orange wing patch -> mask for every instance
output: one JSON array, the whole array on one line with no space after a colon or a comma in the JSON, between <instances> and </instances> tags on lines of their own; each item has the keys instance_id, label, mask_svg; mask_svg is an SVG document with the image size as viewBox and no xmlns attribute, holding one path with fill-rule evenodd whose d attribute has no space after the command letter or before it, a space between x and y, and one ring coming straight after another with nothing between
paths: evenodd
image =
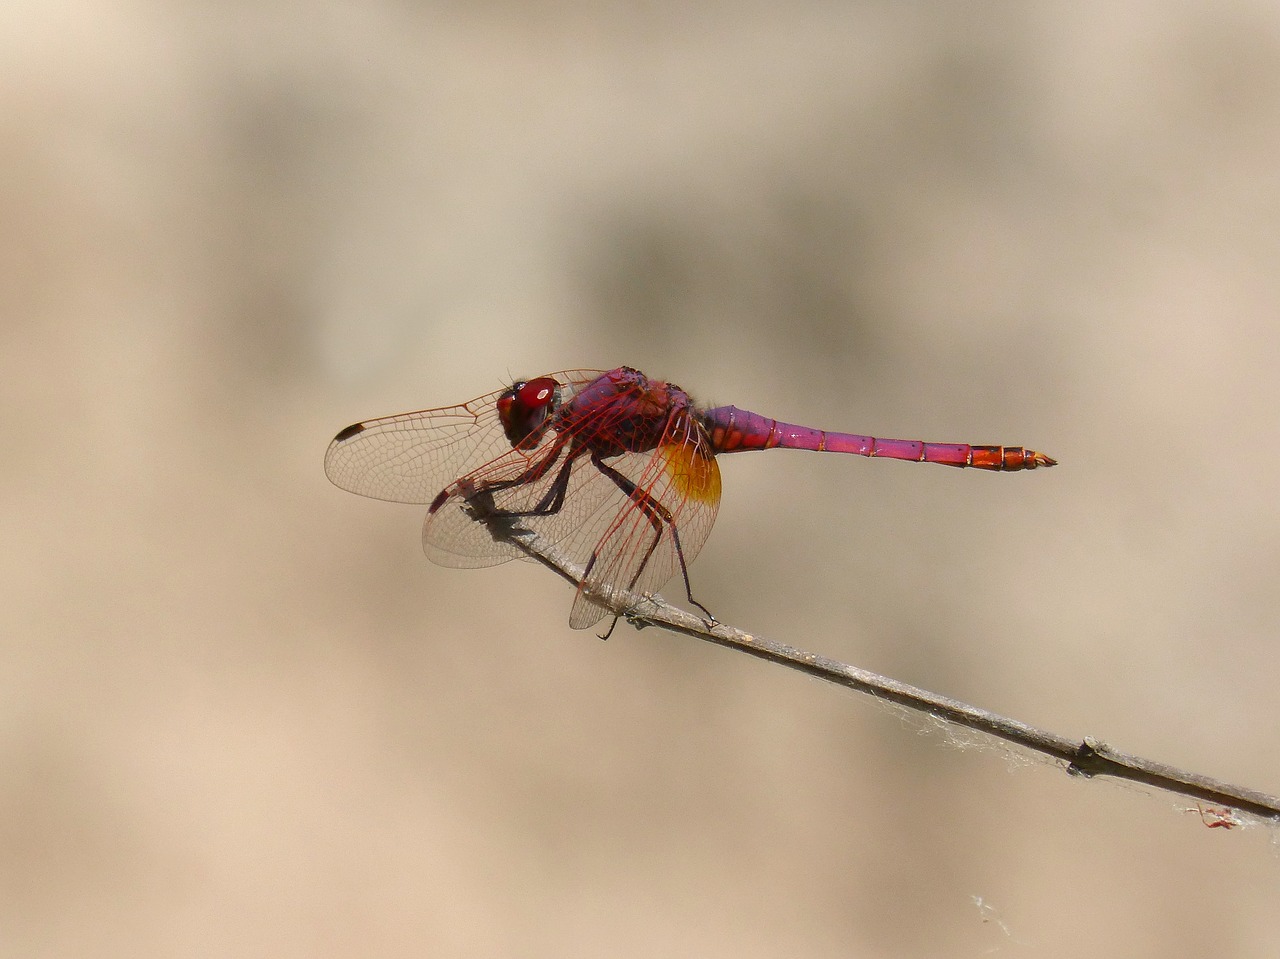
<instances>
[{"instance_id":1,"label":"orange wing patch","mask_svg":"<svg viewBox=\"0 0 1280 959\"><path fill-rule=\"evenodd\" d=\"M717 462L703 444L688 442L663 444L661 448L665 461L665 468L671 479L671 485L682 497L709 504L718 504L721 493L721 482Z\"/></svg>"}]
</instances>

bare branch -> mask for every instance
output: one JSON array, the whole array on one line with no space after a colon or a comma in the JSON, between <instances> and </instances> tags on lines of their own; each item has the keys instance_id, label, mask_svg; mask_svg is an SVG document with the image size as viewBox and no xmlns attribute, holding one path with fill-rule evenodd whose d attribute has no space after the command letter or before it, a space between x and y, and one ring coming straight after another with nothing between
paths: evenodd
<instances>
[{"instance_id":1,"label":"bare branch","mask_svg":"<svg viewBox=\"0 0 1280 959\"><path fill-rule=\"evenodd\" d=\"M1077 741L856 667L748 633L722 623L709 623L664 601L660 596L642 596L614 590L597 598L638 628L650 625L737 650L882 699L942 721L990 735L1051 757L1063 765L1069 774L1085 777L1108 776L1140 783L1246 813L1280 824L1280 798L1118 751L1091 736ZM468 502L473 516L488 527L495 539L509 542L577 587L583 576L582 568L536 534L495 513L491 499L478 492Z\"/></svg>"}]
</instances>

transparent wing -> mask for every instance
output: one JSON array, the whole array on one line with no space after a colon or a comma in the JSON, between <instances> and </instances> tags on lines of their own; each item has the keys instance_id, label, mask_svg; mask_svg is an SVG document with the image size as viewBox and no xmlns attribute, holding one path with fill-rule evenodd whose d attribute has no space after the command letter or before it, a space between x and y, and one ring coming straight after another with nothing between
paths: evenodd
<instances>
[{"instance_id":1,"label":"transparent wing","mask_svg":"<svg viewBox=\"0 0 1280 959\"><path fill-rule=\"evenodd\" d=\"M578 591L570 616L571 628L588 628L611 612L607 605L609 592L616 588L645 595L659 590L679 572L687 576L689 567L708 537L718 509L721 488L719 470L704 432L693 423L676 421L668 425L668 434L653 452L645 456L625 456L607 465L623 477L623 482L598 472L625 500L595 546L588 574ZM630 486L630 495L622 487Z\"/></svg>"},{"instance_id":2,"label":"transparent wing","mask_svg":"<svg viewBox=\"0 0 1280 959\"><path fill-rule=\"evenodd\" d=\"M368 497L395 502L427 504L459 478L475 472L512 451L499 420L496 402L504 391L498 390L457 406L407 413L354 424L340 432L330 445L325 458L325 471L331 481L341 488ZM550 375L564 386L578 387L603 374L599 371L567 371Z\"/></svg>"},{"instance_id":3,"label":"transparent wing","mask_svg":"<svg viewBox=\"0 0 1280 959\"><path fill-rule=\"evenodd\" d=\"M502 562L524 554L508 544L495 542L484 525L475 521L466 509L467 494L482 487L492 498L495 509L517 516L519 524L537 533L579 564L591 567L585 588L580 588L569 621L574 628L588 628L609 613L607 592L611 588L655 592L680 570L680 559L690 564L705 541L715 517L720 493L719 471L703 432L693 423L667 429L673 435L695 435L699 438L676 441L669 436L655 450L593 460L586 436L608 435L621 408L614 406L582 419L573 433L563 433L531 453L514 450L454 484L442 506L428 517L423 530L424 550L433 561L446 566L483 566Z\"/></svg>"},{"instance_id":4,"label":"transparent wing","mask_svg":"<svg viewBox=\"0 0 1280 959\"><path fill-rule=\"evenodd\" d=\"M358 423L338 433L325 455L325 472L337 487L387 501L436 505L423 524L423 546L430 560L446 566L487 566L524 554L497 540L465 509L468 495L484 489L496 509L511 514L590 571L575 601L569 624L577 628L589 627L608 614L607 593L612 588L645 593L655 591L694 560L711 529L720 496L719 472L704 430L687 414L673 417L661 442L651 451L593 458L592 450L609 449L606 438L625 435L634 409L624 401L602 404L600 410L578 415L572 431L548 431L534 449L513 449L506 437L496 410L501 389L458 406L402 414ZM550 374L572 394L605 373L585 370Z\"/></svg>"},{"instance_id":5,"label":"transparent wing","mask_svg":"<svg viewBox=\"0 0 1280 959\"><path fill-rule=\"evenodd\" d=\"M427 516L423 529L423 549L429 559L440 565L456 567L487 566L526 556L508 543L495 541L485 525L476 521L467 508L468 495L478 489L485 490L496 510L513 515L517 523L560 547L575 561L584 565L604 530L627 501L611 484L597 481L603 478L591 461L589 452L563 435L545 443L531 454L515 450L454 483L441 507Z\"/></svg>"}]
</instances>

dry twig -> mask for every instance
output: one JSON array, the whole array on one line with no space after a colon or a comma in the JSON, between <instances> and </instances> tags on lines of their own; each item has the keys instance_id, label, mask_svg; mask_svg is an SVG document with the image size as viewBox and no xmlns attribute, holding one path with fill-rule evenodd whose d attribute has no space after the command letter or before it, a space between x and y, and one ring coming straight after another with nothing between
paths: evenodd
<instances>
[{"instance_id":1,"label":"dry twig","mask_svg":"<svg viewBox=\"0 0 1280 959\"><path fill-rule=\"evenodd\" d=\"M711 623L667 603L659 596L642 596L613 590L599 599L637 628L651 625L737 650L882 699L942 721L990 735L1048 756L1063 765L1069 774L1085 777L1110 776L1151 786L1280 824L1280 798L1122 752L1092 737L1074 740L856 667L753 635L722 623ZM583 576L582 568L536 534L493 512L492 503L481 493L471 498L469 506L475 519L486 524L494 538L510 543L577 587Z\"/></svg>"}]
</instances>

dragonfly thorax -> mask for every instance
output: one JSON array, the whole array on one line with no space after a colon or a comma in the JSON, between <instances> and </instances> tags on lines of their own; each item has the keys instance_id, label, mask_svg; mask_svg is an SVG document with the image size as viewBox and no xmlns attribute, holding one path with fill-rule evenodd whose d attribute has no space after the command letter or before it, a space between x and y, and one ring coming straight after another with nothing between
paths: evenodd
<instances>
[{"instance_id":1,"label":"dragonfly thorax","mask_svg":"<svg viewBox=\"0 0 1280 959\"><path fill-rule=\"evenodd\" d=\"M566 396L556 415L554 429L572 434L574 446L588 448L598 457L609 458L631 453L645 453L655 449L666 440L682 434L689 423L691 404L687 395L677 386L647 377L637 370L624 367L600 376Z\"/></svg>"},{"instance_id":2,"label":"dragonfly thorax","mask_svg":"<svg viewBox=\"0 0 1280 959\"><path fill-rule=\"evenodd\" d=\"M507 438L513 447L537 445L546 429L552 414L560 402L559 383L550 377L540 377L527 381L518 381L500 396L496 404L500 420Z\"/></svg>"}]
</instances>

